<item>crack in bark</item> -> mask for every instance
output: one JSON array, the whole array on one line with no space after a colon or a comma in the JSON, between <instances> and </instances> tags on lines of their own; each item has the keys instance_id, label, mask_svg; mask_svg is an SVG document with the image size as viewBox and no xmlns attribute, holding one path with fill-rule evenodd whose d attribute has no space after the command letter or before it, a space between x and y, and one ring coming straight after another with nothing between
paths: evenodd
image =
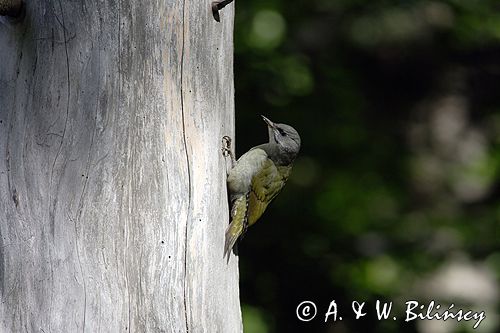
<instances>
[{"instance_id":1,"label":"crack in bark","mask_svg":"<svg viewBox=\"0 0 500 333\"><path fill-rule=\"evenodd\" d=\"M183 292L184 296L184 313L186 329L186 332L189 332L188 312L187 291L188 287L187 282L187 270L188 266L187 262L188 242L188 233L190 214L192 202L191 203L192 198L191 197L192 193L191 170L189 154L187 142L185 117L183 79L184 81L184 64L185 48L186 22L185 11L186 1L183 0L182 7L182 38L180 78L181 109L183 132L183 140L186 157L186 163L188 174L188 204L186 220L184 258L184 288Z\"/></svg>"},{"instance_id":2,"label":"crack in bark","mask_svg":"<svg viewBox=\"0 0 500 333\"><path fill-rule=\"evenodd\" d=\"M67 95L66 116L61 141L54 162L52 170L53 171L56 162L61 151L67 128L69 113L71 91L68 46L69 39L67 37L67 30L65 24L65 18L61 0L58 0L61 13L64 43L66 57L67 81ZM85 332L86 322L86 313L87 293L86 282L82 264L79 244L78 225L80 217L83 197L89 177L87 175L80 199L79 207L79 211L77 214L76 219L73 219L75 236L75 244L78 263L82 280L84 296L82 332ZM89 153L89 159L90 157L90 150L92 149L93 137ZM59 21L57 14L55 18ZM76 31L73 35L76 36Z\"/></svg>"},{"instance_id":3,"label":"crack in bark","mask_svg":"<svg viewBox=\"0 0 500 333\"><path fill-rule=\"evenodd\" d=\"M66 111L63 130L57 152L52 164L49 185L49 207L50 227L52 235L54 236L55 228L55 211L57 198L52 204L52 191L51 191L55 167L58 159L62 151L62 148L67 130L70 106L71 91L70 70L68 47L68 42L70 41L67 36L67 29L65 25L65 16L61 1L62 0L58 0L59 7L61 15L61 21L57 15L54 16L61 26L63 31L64 46L66 62L67 93ZM87 293L85 277L83 271L83 266L81 260L81 256L79 248L78 231L78 225L77 225L79 217L77 215L77 219L74 219L69 216L67 217L74 223L75 240L75 244L78 263L82 280L84 296L83 324L82 331L85 332L86 320L86 311Z\"/></svg>"},{"instance_id":4,"label":"crack in bark","mask_svg":"<svg viewBox=\"0 0 500 333\"><path fill-rule=\"evenodd\" d=\"M100 66L100 62L98 62L97 94L94 119L94 127L92 133L91 140L88 152L86 165L85 168L85 177L83 187L81 192L77 209L74 220L75 237L77 254L78 262L80 267L80 271L82 275L83 286L84 290L84 302L83 325L83 332L85 332L86 322L86 316L87 294L86 281L85 277L83 273L83 267L81 261L81 257L79 248L78 233L78 227L83 209L83 198L84 198L89 180L89 176L91 160L91 156L94 144L95 137L97 126L97 116L99 105L100 77L101 70ZM99 59L100 57L100 50L99 52Z\"/></svg>"},{"instance_id":5,"label":"crack in bark","mask_svg":"<svg viewBox=\"0 0 500 333\"><path fill-rule=\"evenodd\" d=\"M55 228L55 210L56 202L52 203L52 193L51 191L55 166L58 159L61 153L67 128L69 113L70 104L71 88L70 80L69 57L67 43L66 29L65 25L64 12L62 7L61 0L58 0L59 5L61 14L62 23L55 14L56 19L61 25L63 29L64 44L65 50L66 61L67 87L67 92L66 115L62 135L58 149L55 157L52 164L50 177L49 184L49 209L50 227L52 236L54 236Z\"/></svg>"},{"instance_id":6,"label":"crack in bark","mask_svg":"<svg viewBox=\"0 0 500 333\"><path fill-rule=\"evenodd\" d=\"M117 9L118 17L118 31L117 35L118 43L117 57L118 65L118 96L121 98L123 92L122 87L123 83L122 78L123 71L122 70L121 52L122 48L121 36L122 20L121 22L122 11L121 0L118 0L117 3L118 11ZM129 280L127 267L127 263L126 250L123 256L123 265L125 273L125 282L127 293L127 325L125 329L132 333L131 322L131 295L129 285ZM125 249L129 248L128 247L128 229L124 225L123 236L125 240ZM116 258L117 263L119 258ZM118 105L119 110L120 105ZM122 187L123 190L123 184Z\"/></svg>"}]
</instances>

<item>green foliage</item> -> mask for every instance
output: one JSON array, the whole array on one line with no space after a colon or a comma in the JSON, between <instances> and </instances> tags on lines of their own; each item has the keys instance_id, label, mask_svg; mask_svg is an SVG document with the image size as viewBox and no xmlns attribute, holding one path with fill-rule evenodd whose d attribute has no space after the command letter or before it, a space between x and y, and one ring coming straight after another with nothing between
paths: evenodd
<instances>
[{"instance_id":1,"label":"green foliage","mask_svg":"<svg viewBox=\"0 0 500 333\"><path fill-rule=\"evenodd\" d=\"M239 248L241 268L241 295L245 328L249 332L430 332L422 323L398 321L380 322L372 315L362 320L347 318L341 323L324 323L324 312L332 298L348 307L353 299L361 301L421 299L456 300L450 286L462 283L464 289L477 288L499 293L500 269L500 93L500 2L491 0L404 1L314 0L272 0L236 1L235 72L238 152L242 152L266 139L266 130L258 115L263 114L276 121L292 124L302 136L303 147L289 183L243 240ZM498 299L488 301L487 292L481 301L466 299L468 307L487 308L491 315L482 332L498 332L500 325L494 314L500 311ZM295 315L295 307L304 300L313 300L323 307L318 318L308 323L299 322ZM447 276L437 290L428 287L445 267L475 267L476 277L469 281L461 270ZM471 332L471 325L464 324L442 332Z\"/></svg>"}]
</instances>

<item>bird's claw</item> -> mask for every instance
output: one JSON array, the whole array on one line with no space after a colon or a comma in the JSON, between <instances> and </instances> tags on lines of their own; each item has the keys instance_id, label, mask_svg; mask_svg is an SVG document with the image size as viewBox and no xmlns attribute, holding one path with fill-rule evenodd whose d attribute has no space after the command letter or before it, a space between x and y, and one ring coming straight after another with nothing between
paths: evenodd
<instances>
[{"instance_id":1,"label":"bird's claw","mask_svg":"<svg viewBox=\"0 0 500 333\"><path fill-rule=\"evenodd\" d=\"M231 150L231 143L232 141L230 137L228 136L223 136L222 141L222 153L224 157L228 157L228 155L231 159L231 168L233 168L236 163L235 157L232 151Z\"/></svg>"},{"instance_id":2,"label":"bird's claw","mask_svg":"<svg viewBox=\"0 0 500 333\"><path fill-rule=\"evenodd\" d=\"M228 136L223 136L222 141L223 146L222 148L222 152L225 157L229 156L231 153L231 149L230 151L231 145L231 138Z\"/></svg>"}]
</instances>

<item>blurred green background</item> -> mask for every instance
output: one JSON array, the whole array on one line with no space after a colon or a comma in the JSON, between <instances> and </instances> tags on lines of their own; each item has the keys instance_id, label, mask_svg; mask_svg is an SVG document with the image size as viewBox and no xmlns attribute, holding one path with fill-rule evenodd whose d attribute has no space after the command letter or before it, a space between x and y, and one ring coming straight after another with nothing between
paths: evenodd
<instances>
[{"instance_id":1,"label":"blurred green background","mask_svg":"<svg viewBox=\"0 0 500 333\"><path fill-rule=\"evenodd\" d=\"M235 63L237 155L267 140L267 131L259 115L294 126L301 134L303 146L289 183L239 245L242 307L246 333L299 332L412 332L435 333L460 332L500 332L500 49L500 0L413 1L307 0L236 0ZM486 311L487 318L476 331L472 322L413 321L405 324L402 314L399 320L377 321L374 309L375 300L394 301L395 313L402 313L406 300L426 302L435 299L445 310L451 302L465 308ZM295 313L297 305L304 300L314 301L318 308L318 316L310 322L299 322ZM323 322L331 300L336 300L344 320ZM367 316L355 321L350 308L352 300L366 301Z\"/></svg>"}]
</instances>

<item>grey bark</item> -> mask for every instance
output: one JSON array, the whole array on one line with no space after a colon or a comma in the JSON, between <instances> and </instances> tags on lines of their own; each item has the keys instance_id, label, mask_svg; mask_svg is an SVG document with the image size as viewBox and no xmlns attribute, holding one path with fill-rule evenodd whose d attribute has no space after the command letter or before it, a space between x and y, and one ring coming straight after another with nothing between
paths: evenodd
<instances>
[{"instance_id":1,"label":"grey bark","mask_svg":"<svg viewBox=\"0 0 500 333\"><path fill-rule=\"evenodd\" d=\"M228 265L223 258L224 231L228 223L228 210L225 185L226 163L221 154L221 137L234 133L234 101L232 44L233 10L230 6L224 11L222 24L213 20L209 1L189 0L146 1L138 0L65 1L27 1L25 19L15 25L0 20L0 332L240 332L242 328L239 299L237 259L232 256Z\"/></svg>"}]
</instances>

